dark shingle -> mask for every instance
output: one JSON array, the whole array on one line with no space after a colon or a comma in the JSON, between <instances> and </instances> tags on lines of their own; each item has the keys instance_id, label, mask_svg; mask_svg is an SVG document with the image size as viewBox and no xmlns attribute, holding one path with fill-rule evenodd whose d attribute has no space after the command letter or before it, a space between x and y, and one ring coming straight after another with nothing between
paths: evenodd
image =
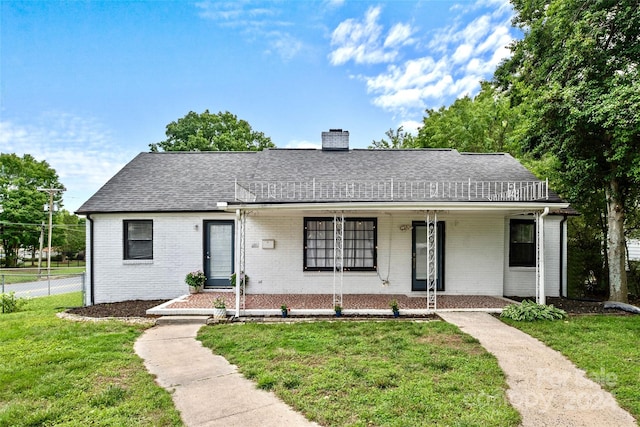
<instances>
[{"instance_id":1,"label":"dark shingle","mask_svg":"<svg viewBox=\"0 0 640 427\"><path fill-rule=\"evenodd\" d=\"M234 202L234 182L273 181L371 181L462 181L535 181L535 177L509 154L461 154L455 150L443 149L403 150L368 150L328 151L304 149L272 149L259 152L182 152L140 153L78 209L77 213L108 212L204 211L215 209L217 202ZM551 194L551 201L560 202L556 195ZM292 202L300 200L286 200Z\"/></svg>"}]
</instances>

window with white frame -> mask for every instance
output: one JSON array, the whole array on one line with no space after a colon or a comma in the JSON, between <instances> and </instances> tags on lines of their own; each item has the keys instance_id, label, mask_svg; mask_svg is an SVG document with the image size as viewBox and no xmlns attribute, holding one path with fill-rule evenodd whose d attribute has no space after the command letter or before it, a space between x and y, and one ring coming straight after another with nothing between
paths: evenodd
<instances>
[{"instance_id":1,"label":"window with white frame","mask_svg":"<svg viewBox=\"0 0 640 427\"><path fill-rule=\"evenodd\" d=\"M146 260L153 259L153 220L123 220L124 238L124 260Z\"/></svg>"},{"instance_id":2,"label":"window with white frame","mask_svg":"<svg viewBox=\"0 0 640 427\"><path fill-rule=\"evenodd\" d=\"M535 267L536 263L536 228L534 220L520 219L510 219L509 267Z\"/></svg>"},{"instance_id":3,"label":"window with white frame","mask_svg":"<svg viewBox=\"0 0 640 427\"><path fill-rule=\"evenodd\" d=\"M377 220L373 218L344 218L343 250L343 270L348 271L375 271L377 267ZM334 267L334 223L331 217L304 218L304 271L332 271Z\"/></svg>"}]
</instances>

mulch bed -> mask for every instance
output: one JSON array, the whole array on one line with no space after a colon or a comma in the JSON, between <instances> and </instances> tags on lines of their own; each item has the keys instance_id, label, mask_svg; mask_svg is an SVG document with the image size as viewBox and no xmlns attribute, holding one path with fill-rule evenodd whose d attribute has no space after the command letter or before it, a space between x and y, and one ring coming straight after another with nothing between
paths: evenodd
<instances>
[{"instance_id":1,"label":"mulch bed","mask_svg":"<svg viewBox=\"0 0 640 427\"><path fill-rule=\"evenodd\" d=\"M116 303L106 303L83 307L70 309L69 312L80 316L101 318L102 317L143 317L154 318L159 316L150 316L146 314L146 310L154 307L168 301L169 300L130 300Z\"/></svg>"},{"instance_id":2,"label":"mulch bed","mask_svg":"<svg viewBox=\"0 0 640 427\"><path fill-rule=\"evenodd\" d=\"M77 315L89 317L156 317L158 316L147 316L146 310L166 302L168 300L133 300L114 303L97 304L92 306L71 309L69 312ZM557 298L547 297L547 304L551 304L566 311L570 314L631 314L624 311L616 310L604 309L602 301L582 300L562 298ZM640 300L634 300L629 302L637 307L640 303ZM524 298L516 298L521 301Z\"/></svg>"}]
</instances>

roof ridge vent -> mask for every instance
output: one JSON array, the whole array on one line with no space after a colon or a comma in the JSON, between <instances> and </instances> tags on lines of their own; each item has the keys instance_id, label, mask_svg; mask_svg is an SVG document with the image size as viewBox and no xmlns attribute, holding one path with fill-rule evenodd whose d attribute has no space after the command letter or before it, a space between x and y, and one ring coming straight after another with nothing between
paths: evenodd
<instances>
[{"instance_id":1,"label":"roof ridge vent","mask_svg":"<svg viewBox=\"0 0 640 427\"><path fill-rule=\"evenodd\" d=\"M328 132L324 131L322 133L322 151L349 151L349 132L341 129L330 129Z\"/></svg>"}]
</instances>

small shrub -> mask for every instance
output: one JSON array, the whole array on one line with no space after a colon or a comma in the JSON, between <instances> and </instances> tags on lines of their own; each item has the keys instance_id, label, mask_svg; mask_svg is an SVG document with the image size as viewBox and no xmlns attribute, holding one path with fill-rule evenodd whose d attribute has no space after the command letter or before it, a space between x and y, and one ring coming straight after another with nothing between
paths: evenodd
<instances>
[{"instance_id":1,"label":"small shrub","mask_svg":"<svg viewBox=\"0 0 640 427\"><path fill-rule=\"evenodd\" d=\"M243 285L248 285L249 281L249 276L243 272L241 272L240 277L240 284ZM237 277L236 273L233 273L230 277L230 283L232 287L236 286Z\"/></svg>"},{"instance_id":2,"label":"small shrub","mask_svg":"<svg viewBox=\"0 0 640 427\"><path fill-rule=\"evenodd\" d=\"M0 293L0 313L12 313L21 310L27 300L19 298L15 296L15 292L11 292L7 293Z\"/></svg>"},{"instance_id":3,"label":"small shrub","mask_svg":"<svg viewBox=\"0 0 640 427\"><path fill-rule=\"evenodd\" d=\"M505 307L502 312L501 317L519 321L552 320L558 320L566 318L567 314L564 310L556 308L552 305L548 305L538 304L529 300L525 300L520 304L512 304Z\"/></svg>"},{"instance_id":4,"label":"small shrub","mask_svg":"<svg viewBox=\"0 0 640 427\"><path fill-rule=\"evenodd\" d=\"M192 287L200 288L203 287L207 279L206 275L201 270L191 272L186 275L185 280L186 284Z\"/></svg>"}]
</instances>

